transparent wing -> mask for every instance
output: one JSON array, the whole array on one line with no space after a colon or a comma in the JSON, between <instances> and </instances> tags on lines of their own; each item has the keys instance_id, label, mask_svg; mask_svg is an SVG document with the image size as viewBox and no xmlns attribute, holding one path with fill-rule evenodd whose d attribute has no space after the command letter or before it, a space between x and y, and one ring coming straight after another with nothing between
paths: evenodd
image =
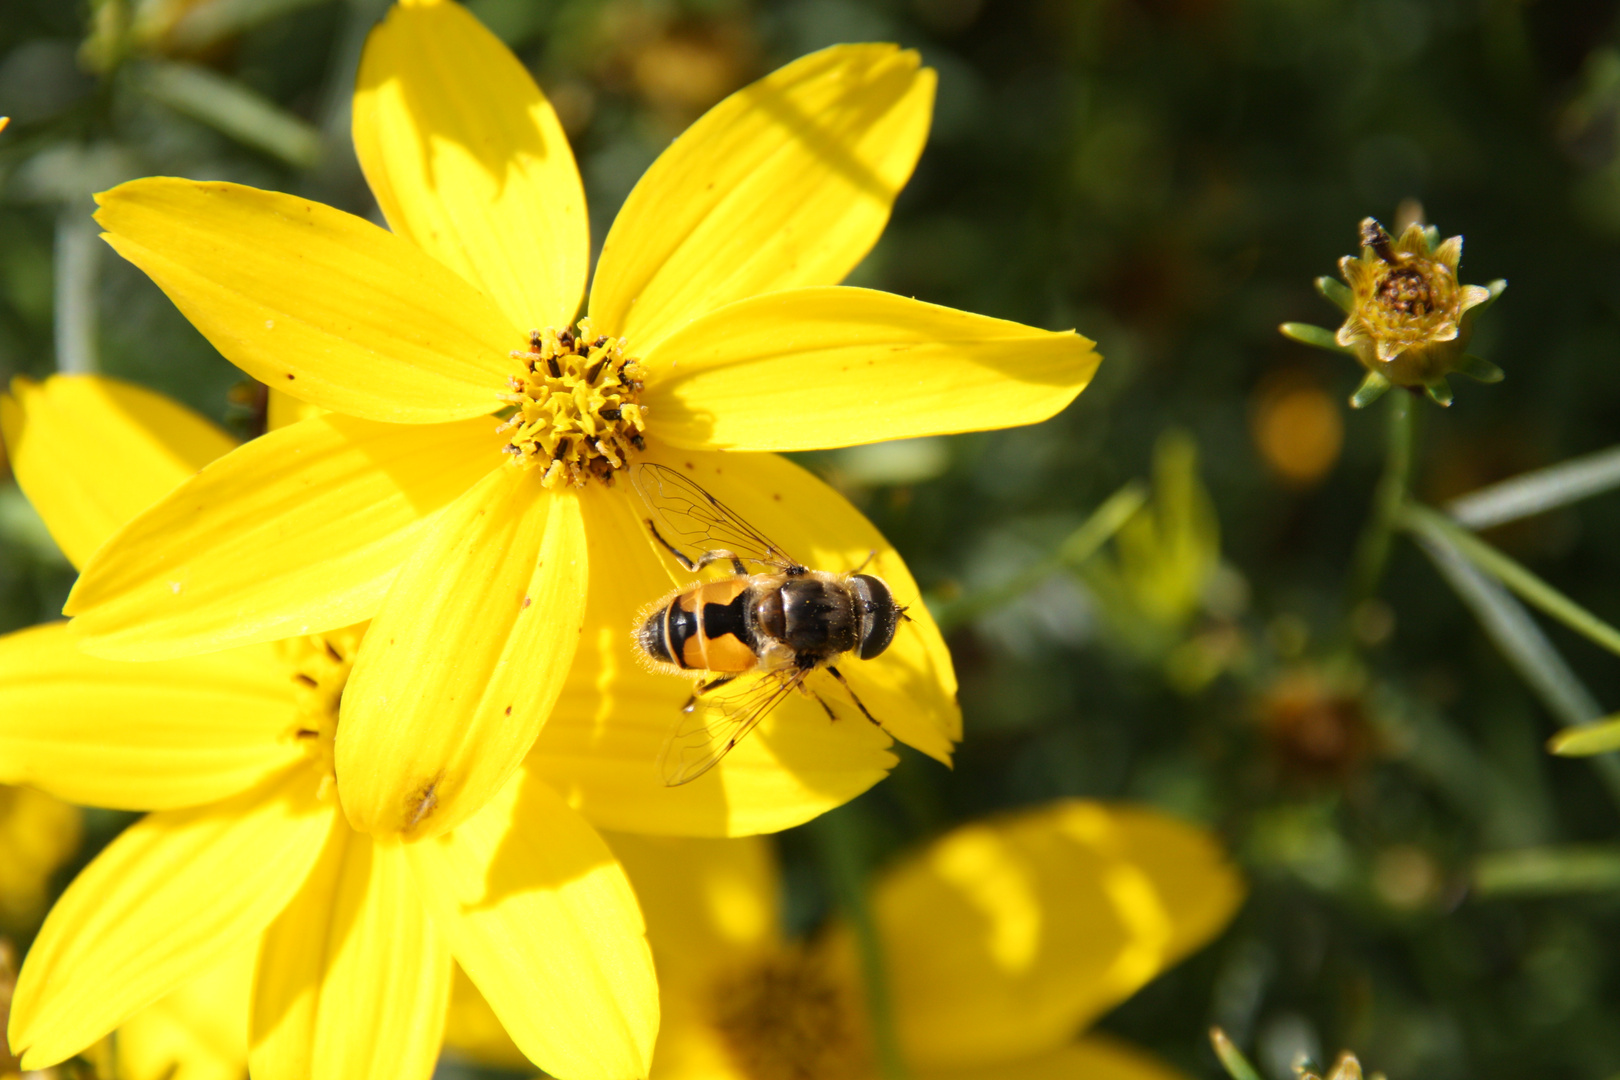
<instances>
[{"instance_id":1,"label":"transparent wing","mask_svg":"<svg viewBox=\"0 0 1620 1080\"><path fill-rule=\"evenodd\" d=\"M774 566L784 570L803 570L800 563L695 482L674 469L653 463L639 463L632 468L633 484L653 515L666 541L680 549L694 561L708 551L724 550L744 560Z\"/></svg>"},{"instance_id":2,"label":"transparent wing","mask_svg":"<svg viewBox=\"0 0 1620 1080\"><path fill-rule=\"evenodd\" d=\"M805 672L791 672L744 676L695 699L667 740L659 756L659 768L667 786L679 786L696 779L712 768L767 715L799 685Z\"/></svg>"}]
</instances>

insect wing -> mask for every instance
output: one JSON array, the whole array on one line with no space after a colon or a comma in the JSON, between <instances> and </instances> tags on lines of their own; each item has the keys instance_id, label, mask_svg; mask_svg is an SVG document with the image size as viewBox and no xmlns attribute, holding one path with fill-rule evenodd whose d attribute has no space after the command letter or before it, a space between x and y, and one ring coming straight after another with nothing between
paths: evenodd
<instances>
[{"instance_id":1,"label":"insect wing","mask_svg":"<svg viewBox=\"0 0 1620 1080\"><path fill-rule=\"evenodd\" d=\"M723 549L741 559L792 571L804 569L802 565L693 480L668 467L651 463L640 463L632 469L632 482L671 543L684 549L689 557Z\"/></svg>"},{"instance_id":2,"label":"insect wing","mask_svg":"<svg viewBox=\"0 0 1620 1080\"><path fill-rule=\"evenodd\" d=\"M738 679L695 699L666 742L659 756L659 766L666 785L673 787L691 782L711 769L793 691L802 679L802 672L790 675L766 674Z\"/></svg>"}]
</instances>

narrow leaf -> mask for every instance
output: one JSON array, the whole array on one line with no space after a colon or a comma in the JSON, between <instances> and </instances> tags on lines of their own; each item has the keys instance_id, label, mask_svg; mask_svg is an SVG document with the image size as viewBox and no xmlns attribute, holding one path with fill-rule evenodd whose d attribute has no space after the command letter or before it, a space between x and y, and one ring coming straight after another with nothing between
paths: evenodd
<instances>
[{"instance_id":1,"label":"narrow leaf","mask_svg":"<svg viewBox=\"0 0 1620 1080\"><path fill-rule=\"evenodd\" d=\"M1588 726L1571 727L1559 732L1548 741L1548 749L1553 753L1565 756L1584 756L1620 750L1620 713Z\"/></svg>"},{"instance_id":2,"label":"narrow leaf","mask_svg":"<svg viewBox=\"0 0 1620 1080\"><path fill-rule=\"evenodd\" d=\"M1471 529L1480 530L1545 512L1620 487L1620 445L1517 476L1460 497L1447 504L1445 510L1461 524Z\"/></svg>"}]
</instances>

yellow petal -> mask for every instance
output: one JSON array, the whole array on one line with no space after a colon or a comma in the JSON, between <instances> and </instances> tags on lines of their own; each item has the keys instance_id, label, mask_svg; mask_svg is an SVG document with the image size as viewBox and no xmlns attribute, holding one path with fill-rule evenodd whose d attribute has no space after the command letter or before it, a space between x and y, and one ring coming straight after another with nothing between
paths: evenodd
<instances>
[{"instance_id":1,"label":"yellow petal","mask_svg":"<svg viewBox=\"0 0 1620 1080\"><path fill-rule=\"evenodd\" d=\"M986 1064L1032 1056L1063 1046L1074 1032L1216 934L1236 911L1244 888L1212 834L1151 810L1068 800L957 829L884 877L875 892L873 909L883 940L898 1033L908 1059L920 1067Z\"/></svg>"},{"instance_id":2,"label":"yellow petal","mask_svg":"<svg viewBox=\"0 0 1620 1080\"><path fill-rule=\"evenodd\" d=\"M658 992L640 913L626 876L601 838L544 784L520 774L483 810L449 835L405 845L421 893L448 938L455 957L495 1011L519 1048L546 1072L573 1080L631 1080L645 1076L658 1024Z\"/></svg>"},{"instance_id":3,"label":"yellow petal","mask_svg":"<svg viewBox=\"0 0 1620 1080\"><path fill-rule=\"evenodd\" d=\"M885 227L894 197L908 179L927 136L935 86L934 71L920 68L917 54L888 44L840 45L806 56L727 98L701 118L657 159L626 200L605 241L591 296L590 313L606 333L625 335L642 355L673 330L723 304L760 293L799 286L836 284L864 257Z\"/></svg>"},{"instance_id":4,"label":"yellow petal","mask_svg":"<svg viewBox=\"0 0 1620 1080\"><path fill-rule=\"evenodd\" d=\"M669 1010L694 1006L698 989L718 971L742 958L780 944L781 903L780 872L770 843L763 838L701 839L612 833L605 837L628 876L647 923L647 934L657 966L663 1000Z\"/></svg>"},{"instance_id":5,"label":"yellow petal","mask_svg":"<svg viewBox=\"0 0 1620 1080\"><path fill-rule=\"evenodd\" d=\"M568 324L581 304L589 257L589 233L582 184L565 135L549 103L516 57L459 4L437 2L395 6L366 42L353 105L353 138L362 169L392 229L441 261L496 301L511 322L523 330Z\"/></svg>"},{"instance_id":6,"label":"yellow petal","mask_svg":"<svg viewBox=\"0 0 1620 1080\"><path fill-rule=\"evenodd\" d=\"M224 356L259 380L309 402L352 415L402 423L443 422L492 412L514 366L509 351L525 346L526 337L484 294L409 242L358 217L293 196L225 183L150 178L129 182L98 196L104 238L122 255L145 271Z\"/></svg>"},{"instance_id":7,"label":"yellow petal","mask_svg":"<svg viewBox=\"0 0 1620 1080\"><path fill-rule=\"evenodd\" d=\"M117 1029L114 1042L120 1080L239 1080L246 1075L248 1062L248 1021L256 948L238 948L228 960L133 1016Z\"/></svg>"},{"instance_id":8,"label":"yellow petal","mask_svg":"<svg viewBox=\"0 0 1620 1080\"><path fill-rule=\"evenodd\" d=\"M334 414L309 420L255 439L212 465L128 526L88 565L65 606L86 650L118 659L148 660L327 630L360 622L375 613L395 573L419 542L425 523L497 465L498 440L488 419L430 426L382 424Z\"/></svg>"},{"instance_id":9,"label":"yellow petal","mask_svg":"<svg viewBox=\"0 0 1620 1080\"><path fill-rule=\"evenodd\" d=\"M275 431L306 419L310 419L325 414L328 410L293 397L271 386L267 393L266 416L266 426L268 431Z\"/></svg>"},{"instance_id":10,"label":"yellow petal","mask_svg":"<svg viewBox=\"0 0 1620 1080\"><path fill-rule=\"evenodd\" d=\"M33 785L76 803L125 809L156 810L203 804L245 790L305 755L293 738L295 705L291 673L268 645L149 664L122 663L88 656L81 651L65 623L34 627L0 638L0 783Z\"/></svg>"},{"instance_id":11,"label":"yellow petal","mask_svg":"<svg viewBox=\"0 0 1620 1080\"><path fill-rule=\"evenodd\" d=\"M1089 1034L1078 1042L1029 1058L965 1068L936 1067L913 1072L916 1080L1107 1080L1188 1080L1185 1074L1150 1054L1115 1038L1098 1034Z\"/></svg>"},{"instance_id":12,"label":"yellow petal","mask_svg":"<svg viewBox=\"0 0 1620 1080\"><path fill-rule=\"evenodd\" d=\"M397 845L381 845L347 828L339 816L319 861L299 892L265 933L259 957L253 1013L252 1074L255 1080L349 1080L365 1076L428 1080L440 1050L450 990L450 954L418 895L405 857Z\"/></svg>"},{"instance_id":13,"label":"yellow petal","mask_svg":"<svg viewBox=\"0 0 1620 1080\"><path fill-rule=\"evenodd\" d=\"M104 377L53 375L40 384L21 376L13 380L10 396L0 394L0 423L14 476L70 562L80 568L113 532L178 486L204 465L229 451L235 442L211 422L175 402L139 387Z\"/></svg>"},{"instance_id":14,"label":"yellow petal","mask_svg":"<svg viewBox=\"0 0 1620 1080\"><path fill-rule=\"evenodd\" d=\"M542 471L499 467L445 512L400 573L364 641L344 694L335 758L341 801L352 825L365 832L434 836L467 819L497 792L518 767L554 704L576 647L584 611L588 563L577 497L571 492L548 492L542 485Z\"/></svg>"},{"instance_id":15,"label":"yellow petal","mask_svg":"<svg viewBox=\"0 0 1620 1080\"><path fill-rule=\"evenodd\" d=\"M644 608L669 592L673 560L650 543L644 522L647 511L628 482L607 490L587 488L580 497L594 566L613 569L591 574L585 631L562 693L530 756L530 769L547 780L596 825L628 831L681 835L718 836L771 832L802 823L858 795L884 777L896 759L886 750L891 741L868 723L830 724L820 706L795 694L704 777L679 787L666 787L657 766L659 753L678 721L695 679L651 671L636 654L631 632Z\"/></svg>"},{"instance_id":16,"label":"yellow petal","mask_svg":"<svg viewBox=\"0 0 1620 1080\"><path fill-rule=\"evenodd\" d=\"M121 834L78 877L54 906L23 965L12 1006L9 1035L14 1052L21 1049L24 1069L38 1069L57 1063L86 1047L140 1009L201 975L263 930L298 889L318 854L333 813L315 798L317 779L312 769L295 766L257 788L213 805L150 815Z\"/></svg>"},{"instance_id":17,"label":"yellow petal","mask_svg":"<svg viewBox=\"0 0 1620 1080\"><path fill-rule=\"evenodd\" d=\"M454 965L450 1002L445 1033L445 1046L455 1057L502 1069L520 1071L529 1069L529 1061L517 1047L485 999L459 965Z\"/></svg>"},{"instance_id":18,"label":"yellow petal","mask_svg":"<svg viewBox=\"0 0 1620 1080\"><path fill-rule=\"evenodd\" d=\"M1066 407L1089 382L1100 360L1089 340L1071 332L1051 332L872 290L813 286L743 300L692 321L643 357L648 375L643 401L656 436L678 446L751 450L801 450L1029 424L1045 420Z\"/></svg>"}]
</instances>

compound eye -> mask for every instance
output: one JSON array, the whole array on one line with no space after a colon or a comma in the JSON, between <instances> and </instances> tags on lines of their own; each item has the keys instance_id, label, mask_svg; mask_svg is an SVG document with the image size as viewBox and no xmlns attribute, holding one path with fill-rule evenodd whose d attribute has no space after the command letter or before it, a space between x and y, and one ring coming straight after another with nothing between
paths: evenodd
<instances>
[{"instance_id":1,"label":"compound eye","mask_svg":"<svg viewBox=\"0 0 1620 1080\"><path fill-rule=\"evenodd\" d=\"M862 607L862 631L858 654L861 659L871 659L884 652L893 639L900 616L900 612L887 585L879 578L865 574L857 574L851 578L851 587Z\"/></svg>"}]
</instances>

